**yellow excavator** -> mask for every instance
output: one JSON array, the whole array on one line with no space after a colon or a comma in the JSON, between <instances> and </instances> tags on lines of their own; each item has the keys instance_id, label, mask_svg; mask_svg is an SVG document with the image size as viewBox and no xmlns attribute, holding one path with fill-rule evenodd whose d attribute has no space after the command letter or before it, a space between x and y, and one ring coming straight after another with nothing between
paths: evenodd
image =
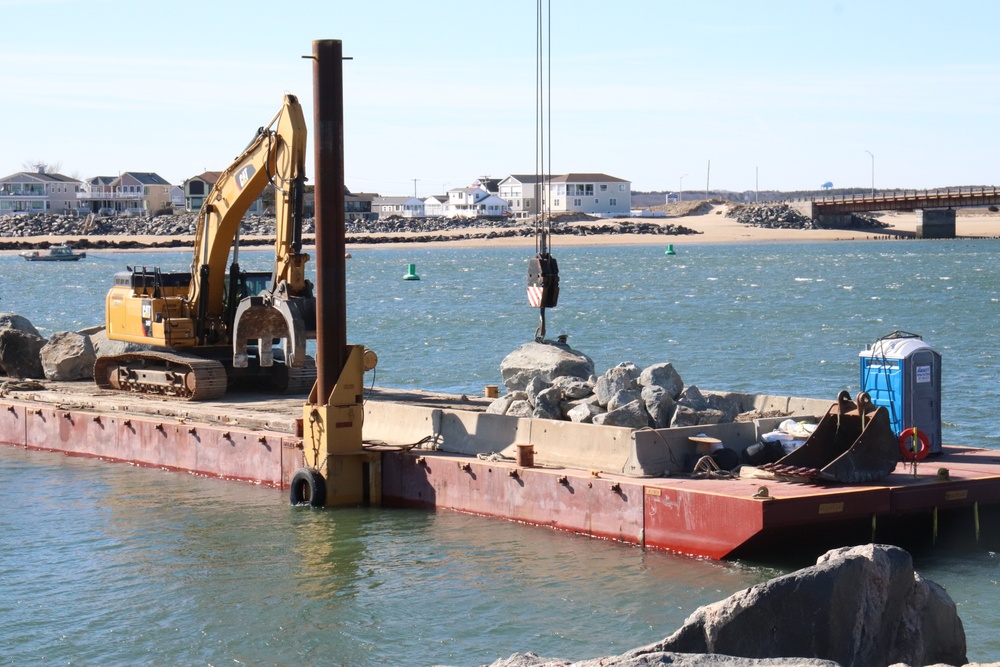
<instances>
[{"instance_id":1,"label":"yellow excavator","mask_svg":"<svg viewBox=\"0 0 1000 667\"><path fill-rule=\"evenodd\" d=\"M286 94L280 110L219 178L199 212L190 272L164 272L158 268L134 267L116 274L106 300L106 334L112 340L149 345L153 349L101 357L95 363L95 380L101 388L189 400L209 400L223 395L228 384L248 380L254 387L308 391L315 379L315 364L306 354L306 339L315 337L316 303L312 284L305 278L305 267L310 255L302 253L302 212L305 180L306 126L301 107L295 96ZM248 273L239 267L239 230L243 216L269 183L275 187L276 232L274 266L272 273ZM276 355L274 343L282 342Z\"/></svg>"}]
</instances>

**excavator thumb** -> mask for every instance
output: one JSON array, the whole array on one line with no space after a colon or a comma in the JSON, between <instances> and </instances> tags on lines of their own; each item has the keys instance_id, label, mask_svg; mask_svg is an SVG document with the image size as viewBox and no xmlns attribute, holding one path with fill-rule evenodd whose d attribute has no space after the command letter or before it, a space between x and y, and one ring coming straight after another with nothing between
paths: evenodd
<instances>
[{"instance_id":1,"label":"excavator thumb","mask_svg":"<svg viewBox=\"0 0 1000 667\"><path fill-rule=\"evenodd\" d=\"M859 393L855 402L851 402L848 391L841 391L834 405L829 409L805 443L776 462L761 467L773 473L850 484L878 481L891 473L900 459L896 436L892 429L887 409L875 406L866 392Z\"/></svg>"},{"instance_id":2,"label":"excavator thumb","mask_svg":"<svg viewBox=\"0 0 1000 667\"><path fill-rule=\"evenodd\" d=\"M249 362L248 343L255 340L258 362L261 367L270 367L274 363L273 340L283 339L284 364L292 368L302 368L306 361L306 338L315 338L315 300L311 298L294 297L290 298L275 298L267 292L261 295L242 299L237 308L234 320L232 337L233 345L233 367L246 368Z\"/></svg>"}]
</instances>

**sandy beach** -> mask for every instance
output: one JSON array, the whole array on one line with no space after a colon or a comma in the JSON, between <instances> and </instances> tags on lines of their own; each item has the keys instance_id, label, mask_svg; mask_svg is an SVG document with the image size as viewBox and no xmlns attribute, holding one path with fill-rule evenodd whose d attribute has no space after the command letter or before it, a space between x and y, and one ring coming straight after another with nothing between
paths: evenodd
<instances>
[{"instance_id":1,"label":"sandy beach","mask_svg":"<svg viewBox=\"0 0 1000 667\"><path fill-rule=\"evenodd\" d=\"M557 246L648 244L653 243L681 245L692 244L890 240L916 238L917 216L915 212L887 212L878 214L878 218L890 226L883 229L869 230L822 229L814 230L760 228L742 224L725 215L729 205L719 204L697 213L669 218L629 218L635 222L679 225L694 230L696 234L661 235L645 234L554 235L552 243ZM438 237L454 236L457 240L427 242L415 241L360 243L348 243L348 251L385 247L411 247L415 245L441 247L511 246L516 247L534 247L534 236L521 236L501 238L485 238L486 230L474 228L457 228L433 233ZM956 237L961 238L1000 238L1000 213L992 213L985 209L959 209L956 218ZM131 241L149 247L168 242L181 243L178 247L156 249L164 250L187 251L193 242L192 236L165 237L161 236L87 236L90 243ZM79 241L82 237L46 236L0 239L24 244L35 243L42 244ZM395 239L425 236L417 233L350 235L354 239L368 237L374 240L390 236ZM612 219L569 223L574 227L613 224ZM20 250L0 250L0 254L16 254ZM468 234L484 236L482 238L461 238ZM130 251L143 251L149 248L134 248ZM87 252L103 252L88 247ZM111 249L117 253L127 250Z\"/></svg>"}]
</instances>

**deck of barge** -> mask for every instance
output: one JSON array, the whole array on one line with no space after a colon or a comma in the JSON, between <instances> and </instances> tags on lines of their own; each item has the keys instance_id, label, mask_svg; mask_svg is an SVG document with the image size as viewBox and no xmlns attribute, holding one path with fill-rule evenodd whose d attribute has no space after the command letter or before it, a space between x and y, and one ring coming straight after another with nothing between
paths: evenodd
<instances>
[{"instance_id":1,"label":"deck of barge","mask_svg":"<svg viewBox=\"0 0 1000 667\"><path fill-rule=\"evenodd\" d=\"M386 506L457 510L529 523L622 542L712 558L750 556L814 537L823 547L879 540L892 543L932 542L940 532L955 531L966 541L996 539L996 517L1000 502L1000 451L946 446L943 455L921 463L915 476L902 462L893 474L876 484L829 486L756 479L692 478L669 468L682 454L685 432L645 431L486 415L487 399L379 389L370 392L365 407L365 438L381 445L381 498ZM191 403L116 395L85 383L45 383L42 389L0 391L0 443L285 487L302 463L302 396L283 397L233 394L218 402ZM753 441L759 424L720 425L720 437ZM514 443L535 443L537 466L521 467L513 459Z\"/></svg>"}]
</instances>

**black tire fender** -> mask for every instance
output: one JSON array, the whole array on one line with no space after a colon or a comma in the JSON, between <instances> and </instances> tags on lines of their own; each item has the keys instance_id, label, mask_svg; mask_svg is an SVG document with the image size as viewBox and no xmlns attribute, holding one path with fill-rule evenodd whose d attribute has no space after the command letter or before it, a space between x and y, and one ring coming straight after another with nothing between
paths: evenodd
<instances>
[{"instance_id":1,"label":"black tire fender","mask_svg":"<svg viewBox=\"0 0 1000 667\"><path fill-rule=\"evenodd\" d=\"M317 470L309 468L301 468L295 472L290 485L290 504L295 505L307 505L313 507L324 507L326 499L326 484L324 478Z\"/></svg>"}]
</instances>

